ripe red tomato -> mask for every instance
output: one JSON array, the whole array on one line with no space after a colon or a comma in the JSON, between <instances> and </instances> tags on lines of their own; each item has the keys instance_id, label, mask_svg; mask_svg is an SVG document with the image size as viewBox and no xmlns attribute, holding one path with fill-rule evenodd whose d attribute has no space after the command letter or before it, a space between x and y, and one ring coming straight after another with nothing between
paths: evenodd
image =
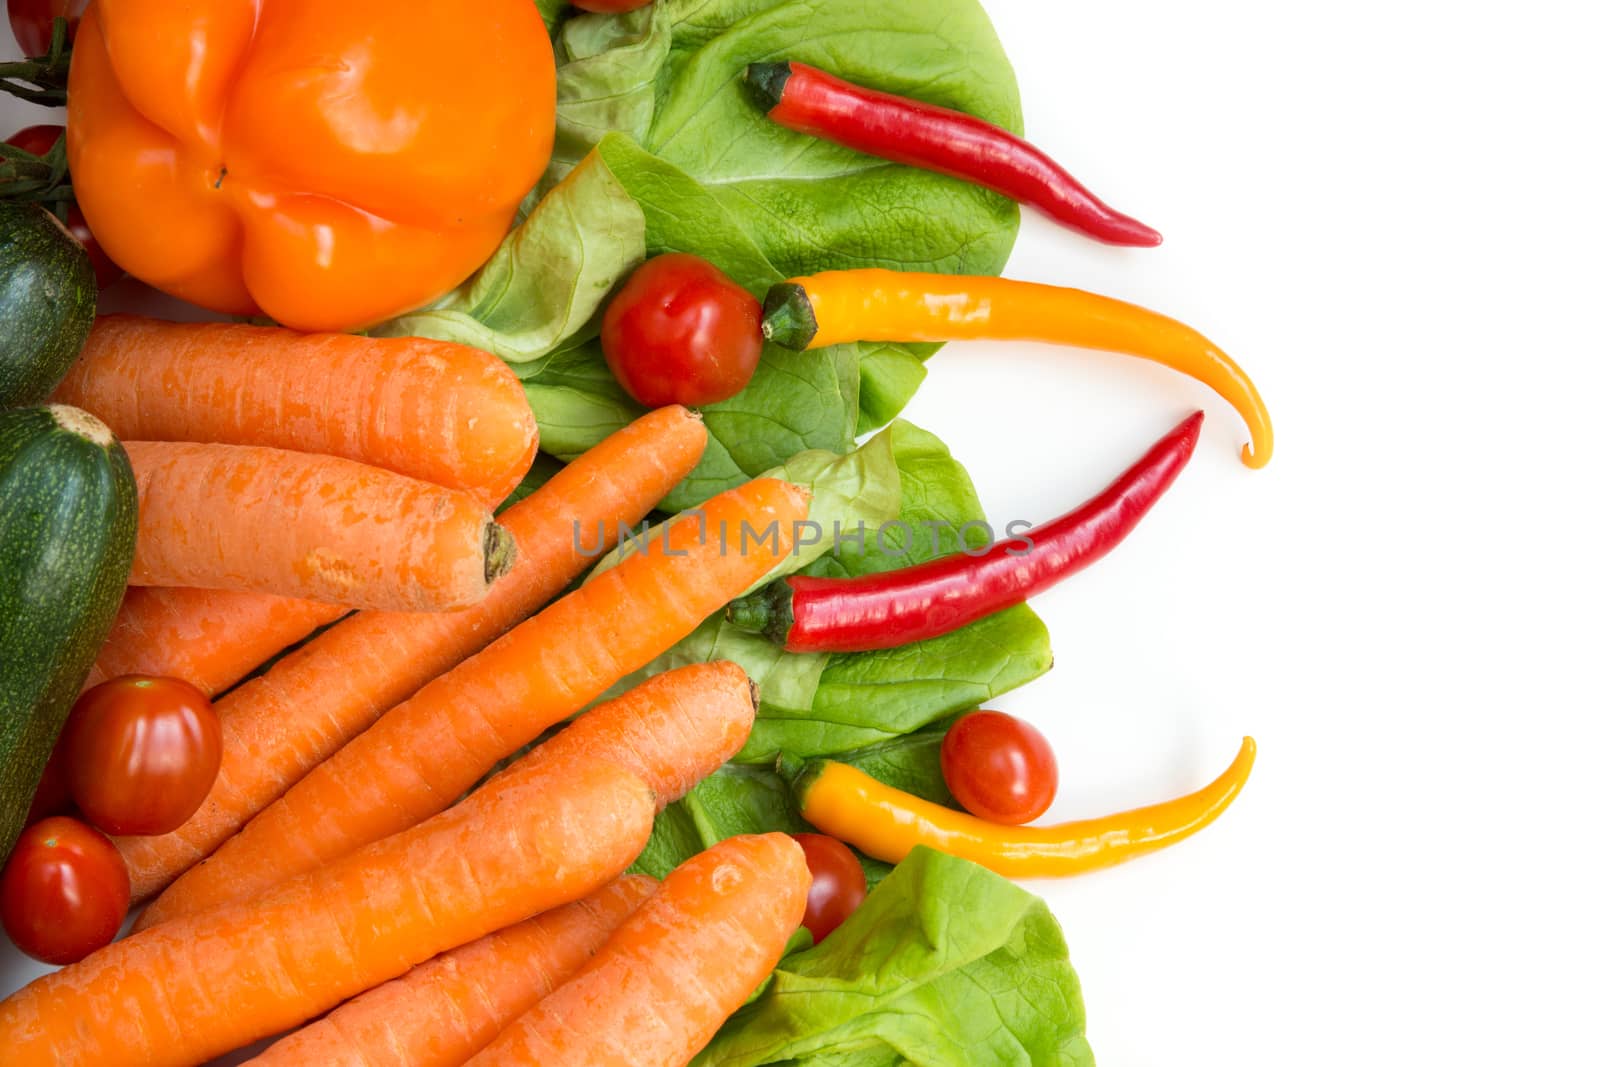
<instances>
[{"instance_id":1,"label":"ripe red tomato","mask_svg":"<svg viewBox=\"0 0 1600 1067\"><path fill-rule=\"evenodd\" d=\"M84 246L95 274L98 287L103 289L124 277L126 273L105 252L89 228L81 212L75 203L68 207L67 229ZM50 124L28 126L7 138L7 143L37 156L43 156L50 151L64 133L64 126Z\"/></svg>"},{"instance_id":2,"label":"ripe red tomato","mask_svg":"<svg viewBox=\"0 0 1600 1067\"><path fill-rule=\"evenodd\" d=\"M701 406L725 400L743 390L755 372L763 346L761 327L762 310L758 301L713 265L693 255L675 253L655 257L636 270L612 301L604 316L601 338L606 361L623 388L639 402L651 408L674 404Z\"/></svg>"},{"instance_id":3,"label":"ripe red tomato","mask_svg":"<svg viewBox=\"0 0 1600 1067\"><path fill-rule=\"evenodd\" d=\"M220 724L208 698L194 686L178 679L125 676L99 685L79 697L61 738L71 795L86 819L109 834L155 835L174 831L198 809L216 779L221 757Z\"/></svg>"},{"instance_id":4,"label":"ripe red tomato","mask_svg":"<svg viewBox=\"0 0 1600 1067\"><path fill-rule=\"evenodd\" d=\"M128 912L131 890L128 869L114 845L101 833L75 819L54 816L24 830L0 878L0 922L19 950L47 964L62 965L75 962L113 941Z\"/></svg>"},{"instance_id":5,"label":"ripe red tomato","mask_svg":"<svg viewBox=\"0 0 1600 1067\"><path fill-rule=\"evenodd\" d=\"M800 833L792 836L802 846L812 878L802 925L811 932L814 943L820 943L850 916L861 905L867 894L865 874L859 861L850 848L833 837L812 833Z\"/></svg>"},{"instance_id":6,"label":"ripe red tomato","mask_svg":"<svg viewBox=\"0 0 1600 1067\"><path fill-rule=\"evenodd\" d=\"M1031 725L1001 712L980 711L961 717L950 730L941 746L941 767L947 784L956 800L973 815L1006 825L1023 825L1041 816L1054 800L1058 783L1057 763L1046 739Z\"/></svg>"},{"instance_id":7,"label":"ripe red tomato","mask_svg":"<svg viewBox=\"0 0 1600 1067\"><path fill-rule=\"evenodd\" d=\"M620 13L632 11L644 7L653 2L653 0L572 0L573 6L585 11L599 13Z\"/></svg>"},{"instance_id":8,"label":"ripe red tomato","mask_svg":"<svg viewBox=\"0 0 1600 1067\"><path fill-rule=\"evenodd\" d=\"M69 23L68 36L69 45L89 0L8 0L8 14L15 37L25 56L34 57L45 55L49 50L55 17L66 17Z\"/></svg>"}]
</instances>

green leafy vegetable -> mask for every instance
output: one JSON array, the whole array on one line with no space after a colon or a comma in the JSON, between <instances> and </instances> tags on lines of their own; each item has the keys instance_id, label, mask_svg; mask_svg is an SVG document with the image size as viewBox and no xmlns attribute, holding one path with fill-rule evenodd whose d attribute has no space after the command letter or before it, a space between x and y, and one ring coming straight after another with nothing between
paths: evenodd
<instances>
[{"instance_id":1,"label":"green leafy vegetable","mask_svg":"<svg viewBox=\"0 0 1600 1067\"><path fill-rule=\"evenodd\" d=\"M536 0L536 4L546 25L547 29L553 28L567 4L566 0Z\"/></svg>"},{"instance_id":2,"label":"green leafy vegetable","mask_svg":"<svg viewBox=\"0 0 1600 1067\"><path fill-rule=\"evenodd\" d=\"M1091 1067L1094 1059L1085 1035L1085 1014L1079 983L1060 928L1045 903L1012 883L966 861L919 847L872 892L859 910L820 945L787 957L761 995L734 1016L691 1067L901 1067L1009 1067Z\"/></svg>"},{"instance_id":3,"label":"green leafy vegetable","mask_svg":"<svg viewBox=\"0 0 1600 1067\"><path fill-rule=\"evenodd\" d=\"M557 28L558 106L555 157L537 193L546 197L481 276L437 307L386 328L478 344L513 360L525 382L548 452L569 460L640 413L604 368L592 318L607 279L638 259L637 213L643 213L645 253L684 251L705 256L757 295L785 277L826 268L873 266L979 273L997 273L1008 256L1019 218L1015 204L966 183L887 163L783 129L765 118L741 85L746 64L779 56L817 64L859 81L969 111L1016 130L1022 124L1015 78L978 0L944 0L935 17L917 0L659 0L632 14L569 16ZM930 347L872 343L797 354L770 347L747 391L704 412L711 443L699 469L664 504L673 510L689 507L808 448L847 452L859 433L888 424L920 385ZM556 180L581 175L590 151L605 165L577 186Z\"/></svg>"},{"instance_id":4,"label":"green leafy vegetable","mask_svg":"<svg viewBox=\"0 0 1600 1067\"><path fill-rule=\"evenodd\" d=\"M810 829L799 817L787 782L769 767L726 765L696 786L689 794L658 815L653 836L632 869L660 879L690 857L731 836L772 832L798 833Z\"/></svg>"},{"instance_id":5,"label":"green leafy vegetable","mask_svg":"<svg viewBox=\"0 0 1600 1067\"><path fill-rule=\"evenodd\" d=\"M636 202L628 196L601 156L595 154L570 173L537 207L468 283L428 309L395 319L373 332L383 336L413 335L460 342L494 352L526 376L535 370L525 365L541 358L588 324L614 286L645 258L645 219Z\"/></svg>"},{"instance_id":6,"label":"green leafy vegetable","mask_svg":"<svg viewBox=\"0 0 1600 1067\"><path fill-rule=\"evenodd\" d=\"M941 805L954 808L959 807L944 780L940 762L940 749L950 726L950 722L941 722L906 735L834 757L841 762L848 763L887 785Z\"/></svg>"},{"instance_id":7,"label":"green leafy vegetable","mask_svg":"<svg viewBox=\"0 0 1600 1067\"><path fill-rule=\"evenodd\" d=\"M699 784L682 800L667 807L658 817L652 838L633 869L660 878L690 857L723 840L736 835L777 831L795 833L813 830L800 816L787 780L772 766L728 764ZM910 735L851 752L838 753L832 758L852 765L894 787L940 804L954 805L939 764L939 748L949 727L945 722ZM876 860L861 857L869 886L875 886L893 868Z\"/></svg>"}]
</instances>

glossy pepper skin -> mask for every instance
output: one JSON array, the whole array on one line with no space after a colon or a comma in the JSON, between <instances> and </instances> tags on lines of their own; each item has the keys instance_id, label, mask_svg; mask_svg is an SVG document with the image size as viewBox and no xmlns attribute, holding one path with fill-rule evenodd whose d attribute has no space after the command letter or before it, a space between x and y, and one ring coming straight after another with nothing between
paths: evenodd
<instances>
[{"instance_id":1,"label":"glossy pepper skin","mask_svg":"<svg viewBox=\"0 0 1600 1067\"><path fill-rule=\"evenodd\" d=\"M1109 867L1175 844L1214 822L1233 803L1249 776L1257 750L1254 740L1246 737L1233 763L1214 781L1191 795L1118 814L1045 827L1000 825L945 808L883 784L850 765L825 761L806 766L792 785L805 821L882 862L897 863L920 844L972 861L1010 878L1067 877Z\"/></svg>"},{"instance_id":2,"label":"glossy pepper skin","mask_svg":"<svg viewBox=\"0 0 1600 1067\"><path fill-rule=\"evenodd\" d=\"M798 61L754 64L746 70L746 79L772 120L787 128L839 144L867 154L981 185L1014 201L1037 208L1058 223L1113 246L1153 247L1163 242L1159 232L1109 207L1040 149L1004 129L968 114L858 85Z\"/></svg>"},{"instance_id":3,"label":"glossy pepper skin","mask_svg":"<svg viewBox=\"0 0 1600 1067\"><path fill-rule=\"evenodd\" d=\"M1136 356L1172 368L1211 387L1241 415L1253 439L1241 452L1245 465L1258 470L1270 461L1274 444L1271 418L1260 395L1245 371L1203 335L1176 320L1138 306L1079 290L1000 278L862 269L821 273L774 285L764 303L763 333L770 341L794 350L809 350L852 341L935 342L970 340L1029 340Z\"/></svg>"},{"instance_id":4,"label":"glossy pepper skin","mask_svg":"<svg viewBox=\"0 0 1600 1067\"><path fill-rule=\"evenodd\" d=\"M92 230L117 264L157 288L215 311L244 315L263 314L293 329L335 331L361 327L420 306L458 285L494 251L548 160L554 136L554 67L550 43L536 6L524 0L185 0L95 0L79 28L69 86L68 154L76 196Z\"/></svg>"},{"instance_id":5,"label":"glossy pepper skin","mask_svg":"<svg viewBox=\"0 0 1600 1067\"><path fill-rule=\"evenodd\" d=\"M1024 601L1096 562L1122 542L1176 480L1193 455L1204 417L1197 411L1167 434L1110 486L1082 506L1018 537L996 542L978 553L959 552L906 568L850 578L832 578L797 575L770 584L728 606L728 619L741 628L767 634L791 652L857 652L893 648L943 635Z\"/></svg>"}]
</instances>

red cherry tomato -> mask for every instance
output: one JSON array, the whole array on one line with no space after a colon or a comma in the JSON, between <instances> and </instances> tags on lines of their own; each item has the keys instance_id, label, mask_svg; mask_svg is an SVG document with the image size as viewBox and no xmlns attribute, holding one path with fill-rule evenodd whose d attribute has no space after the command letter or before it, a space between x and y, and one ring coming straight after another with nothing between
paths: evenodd
<instances>
[{"instance_id":1,"label":"red cherry tomato","mask_svg":"<svg viewBox=\"0 0 1600 1067\"><path fill-rule=\"evenodd\" d=\"M742 391L756 371L763 344L761 329L762 308L757 300L713 265L695 256L677 253L655 257L636 270L612 301L604 316L601 338L605 359L621 385L639 402L651 408L674 404L701 406L727 399Z\"/></svg>"},{"instance_id":2,"label":"red cherry tomato","mask_svg":"<svg viewBox=\"0 0 1600 1067\"><path fill-rule=\"evenodd\" d=\"M597 13L620 13L629 12L644 7L653 2L653 0L572 0L573 6L585 11Z\"/></svg>"},{"instance_id":3,"label":"red cherry tomato","mask_svg":"<svg viewBox=\"0 0 1600 1067\"><path fill-rule=\"evenodd\" d=\"M86 819L109 834L155 835L175 830L197 810L215 781L221 758L220 724L208 698L194 686L178 679L128 676L103 683L79 697L61 738L71 795Z\"/></svg>"},{"instance_id":4,"label":"red cherry tomato","mask_svg":"<svg viewBox=\"0 0 1600 1067\"><path fill-rule=\"evenodd\" d=\"M1058 783L1057 763L1047 741L1034 727L1011 716L999 712L979 711L957 720L941 745L941 767L947 784L956 800L967 810L980 818L1007 825L1022 825L1044 814L1054 800Z\"/></svg>"},{"instance_id":5,"label":"red cherry tomato","mask_svg":"<svg viewBox=\"0 0 1600 1067\"><path fill-rule=\"evenodd\" d=\"M63 126L55 124L39 124L23 128L7 138L7 143L35 156L44 157L55 145L66 131Z\"/></svg>"},{"instance_id":6,"label":"red cherry tomato","mask_svg":"<svg viewBox=\"0 0 1600 1067\"><path fill-rule=\"evenodd\" d=\"M68 207L67 229L85 248L96 277L98 287L103 289L124 277L125 273L106 253L91 231L77 206L74 202ZM41 158L49 152L64 133L64 126L50 124L28 126L7 138L7 143Z\"/></svg>"},{"instance_id":7,"label":"red cherry tomato","mask_svg":"<svg viewBox=\"0 0 1600 1067\"><path fill-rule=\"evenodd\" d=\"M814 943L819 943L854 913L867 895L866 879L861 864L851 849L833 837L812 833L800 833L792 836L802 847L812 879L802 925L811 933Z\"/></svg>"},{"instance_id":8,"label":"red cherry tomato","mask_svg":"<svg viewBox=\"0 0 1600 1067\"><path fill-rule=\"evenodd\" d=\"M8 14L14 35L25 56L34 57L44 55L49 51L55 17L66 17L69 23L68 39L70 43L89 0L8 0Z\"/></svg>"},{"instance_id":9,"label":"red cherry tomato","mask_svg":"<svg viewBox=\"0 0 1600 1067\"><path fill-rule=\"evenodd\" d=\"M128 870L114 844L100 832L74 819L54 816L24 830L0 878L0 922L19 950L47 964L61 965L75 962L113 941L128 912L131 892Z\"/></svg>"}]
</instances>

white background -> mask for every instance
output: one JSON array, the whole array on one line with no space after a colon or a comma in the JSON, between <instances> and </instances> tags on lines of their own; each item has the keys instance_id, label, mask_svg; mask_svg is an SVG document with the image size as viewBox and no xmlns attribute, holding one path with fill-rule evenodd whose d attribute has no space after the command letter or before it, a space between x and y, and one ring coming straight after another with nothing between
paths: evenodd
<instances>
[{"instance_id":1,"label":"white background","mask_svg":"<svg viewBox=\"0 0 1600 1067\"><path fill-rule=\"evenodd\" d=\"M1159 251L1111 251L1027 217L1010 275L1084 287L1151 305L1207 331L1253 374L1277 420L1279 456L1263 473L1238 464L1243 428L1213 396L1152 365L1039 347L955 346L940 354L908 417L941 434L971 469L993 517L1045 519L1091 495L1197 403L1212 416L1196 462L1144 527L1111 559L1036 603L1052 630L1058 665L1048 677L992 705L1038 722L1057 745L1064 785L1052 817L1098 814L1188 791L1216 774L1248 731L1262 746L1255 777L1233 810L1204 834L1164 854L1077 881L1036 886L1060 915L1086 988L1091 1042L1104 1066L1594 1062L1587 1028L1596 997L1595 838L1597 520L1595 445L1600 227L1595 23L1588 4L1348 3L1332 6L1232 0L1101 3L986 0L1022 82L1030 135L1111 202L1166 233ZM35 973L0 948L0 992ZM22 123L23 108L3 104L6 130Z\"/></svg>"}]
</instances>

